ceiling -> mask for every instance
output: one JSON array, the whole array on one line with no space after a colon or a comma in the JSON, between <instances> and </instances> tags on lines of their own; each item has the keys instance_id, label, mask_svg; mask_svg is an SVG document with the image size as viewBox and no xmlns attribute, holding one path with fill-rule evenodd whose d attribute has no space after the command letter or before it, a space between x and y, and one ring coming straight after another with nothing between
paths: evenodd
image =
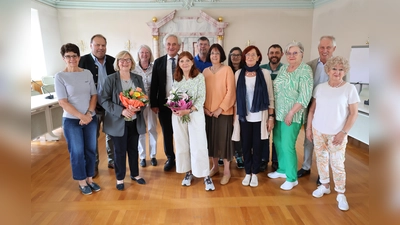
<instances>
[{"instance_id":1,"label":"ceiling","mask_svg":"<svg viewBox=\"0 0 400 225\"><path fill-rule=\"evenodd\" d=\"M73 0L35 0L56 8L83 9L106 9L110 10L115 9L177 9L184 8L188 9L195 8L314 8L334 0L146 0Z\"/></svg>"}]
</instances>

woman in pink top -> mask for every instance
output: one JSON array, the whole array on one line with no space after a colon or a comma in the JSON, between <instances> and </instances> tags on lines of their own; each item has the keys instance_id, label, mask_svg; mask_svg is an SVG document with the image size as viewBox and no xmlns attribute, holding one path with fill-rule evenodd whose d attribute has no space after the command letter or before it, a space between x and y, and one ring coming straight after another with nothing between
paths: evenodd
<instances>
[{"instance_id":1,"label":"woman in pink top","mask_svg":"<svg viewBox=\"0 0 400 225\"><path fill-rule=\"evenodd\" d=\"M212 66L205 69L203 72L206 84L206 99L204 105L204 110L206 117L206 127L208 146L209 155L212 159L212 168L209 175L212 176L219 172L218 165L218 159L222 158L224 162L224 171L223 176L220 182L223 185L228 183L231 176L230 171L230 162L233 156L233 144L231 140L231 136L233 129L233 107L236 100L234 75L231 67L221 64L227 58L223 49L219 44L213 44L210 48L206 60L211 62Z\"/></svg>"}]
</instances>

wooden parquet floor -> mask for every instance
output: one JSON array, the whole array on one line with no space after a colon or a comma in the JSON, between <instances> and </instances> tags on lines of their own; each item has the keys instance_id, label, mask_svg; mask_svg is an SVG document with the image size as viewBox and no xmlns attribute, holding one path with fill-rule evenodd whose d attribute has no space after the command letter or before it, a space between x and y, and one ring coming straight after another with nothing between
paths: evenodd
<instances>
[{"instance_id":1,"label":"wooden parquet floor","mask_svg":"<svg viewBox=\"0 0 400 225\"><path fill-rule=\"evenodd\" d=\"M267 171L259 174L259 186L255 188L242 186L241 182L245 174L244 169L238 169L235 162L231 163L232 178L228 184L223 186L219 184L222 177L222 167L220 167L220 173L213 177L216 190L211 192L206 192L204 188L203 179L195 178L190 187L180 186L184 175L174 172L163 172L163 165L166 159L163 151L161 130L159 129L157 160L159 165L155 167L150 165L149 158L145 168L140 168L140 175L145 178L147 185L140 185L130 180L128 170L125 182L125 191L116 191L114 170L107 168L104 133L100 138L100 157L99 176L94 179L102 188L100 192L87 196L82 195L78 189L78 183L72 179L68 152L61 128L54 132L61 137L60 141L54 142L47 142L42 139L31 141L31 224L78 225L91 224L95 225L110 224L186 224L190 225L201 224L239 224L341 224L369 224L369 150L353 144L348 144L346 159L347 182L346 194L350 207L350 211L342 212L337 207L336 194L331 186L332 193L319 199L312 197L311 193L316 189L317 170L314 158L311 175L299 179L299 185L290 191L284 191L279 188L284 179L268 179L267 174L271 169L269 164ZM297 142L299 168L302 162L304 133L302 129Z\"/></svg>"}]
</instances>

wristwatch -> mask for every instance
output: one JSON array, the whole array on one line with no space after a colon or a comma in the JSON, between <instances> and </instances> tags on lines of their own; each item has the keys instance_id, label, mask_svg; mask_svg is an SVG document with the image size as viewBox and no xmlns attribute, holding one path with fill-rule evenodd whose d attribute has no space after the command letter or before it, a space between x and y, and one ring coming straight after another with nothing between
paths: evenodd
<instances>
[{"instance_id":1,"label":"wristwatch","mask_svg":"<svg viewBox=\"0 0 400 225\"><path fill-rule=\"evenodd\" d=\"M274 117L275 117L275 114L269 114L269 116Z\"/></svg>"}]
</instances>

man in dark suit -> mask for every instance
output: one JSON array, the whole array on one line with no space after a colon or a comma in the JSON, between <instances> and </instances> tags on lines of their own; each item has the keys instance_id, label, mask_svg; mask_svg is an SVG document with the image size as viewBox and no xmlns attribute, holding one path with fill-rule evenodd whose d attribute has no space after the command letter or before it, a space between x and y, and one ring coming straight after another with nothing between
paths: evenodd
<instances>
[{"instance_id":1,"label":"man in dark suit","mask_svg":"<svg viewBox=\"0 0 400 225\"><path fill-rule=\"evenodd\" d=\"M168 34L163 38L163 43L166 51L166 55L162 56L155 60L152 73L152 79L150 91L150 105L152 110L158 115L163 134L164 142L164 150L167 160L164 166L164 171L169 171L175 166L175 155L173 149L173 134L171 117L172 115L172 111L164 105L172 87L173 79L173 71L176 67L176 64L178 60L178 52L180 48L180 38L174 34Z\"/></svg>"},{"instance_id":2,"label":"man in dark suit","mask_svg":"<svg viewBox=\"0 0 400 225\"><path fill-rule=\"evenodd\" d=\"M115 58L106 54L106 46L107 42L105 37L100 34L96 34L91 38L90 45L91 49L91 53L86 55L82 56L79 62L79 67L90 70L93 75L93 77L98 93L98 103L96 107L96 113L98 121L97 138L99 137L100 131L100 123L104 122L105 111L100 104L101 100L100 98L101 90L106 78L110 74L115 73L113 63L114 65ZM114 169L114 150L112 141L110 136L106 133L106 147L108 158L108 168ZM96 147L96 162L95 173L94 177L98 176L99 153L98 148L98 141Z\"/></svg>"}]
</instances>

